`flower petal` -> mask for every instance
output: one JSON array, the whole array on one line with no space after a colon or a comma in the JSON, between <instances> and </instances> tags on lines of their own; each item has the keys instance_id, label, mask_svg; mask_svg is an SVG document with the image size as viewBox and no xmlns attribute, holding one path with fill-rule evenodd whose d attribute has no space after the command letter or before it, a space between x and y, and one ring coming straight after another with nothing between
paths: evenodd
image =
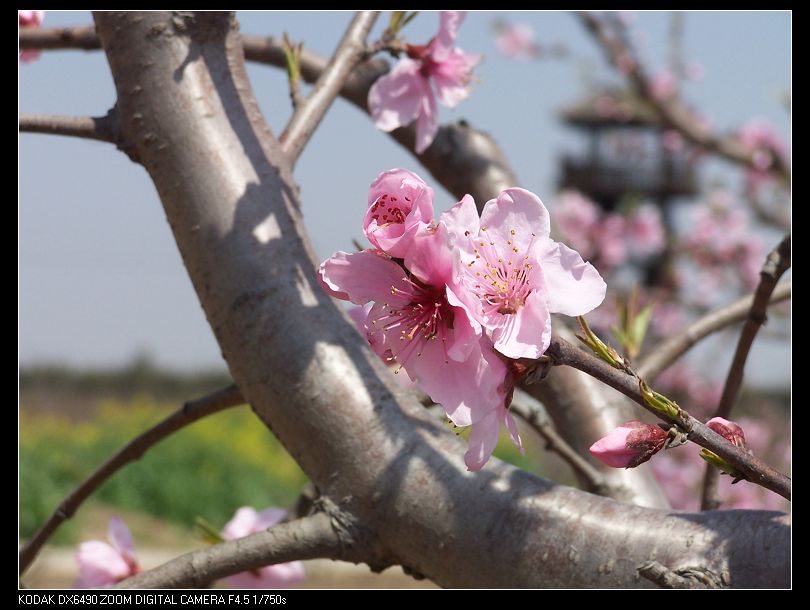
<instances>
[{"instance_id":1,"label":"flower petal","mask_svg":"<svg viewBox=\"0 0 810 610\"><path fill-rule=\"evenodd\" d=\"M537 239L548 238L550 230L550 221L548 212L539 197L529 191L519 188L510 188L501 192L497 198L486 203L481 215L481 237L484 238L484 232L489 241L496 242L496 247L508 251L512 248L517 248L522 257Z\"/></svg>"},{"instance_id":2,"label":"flower petal","mask_svg":"<svg viewBox=\"0 0 810 610\"><path fill-rule=\"evenodd\" d=\"M287 511L283 509L271 507L264 510L258 513L256 522L254 526L254 532L257 532L265 530L279 523L287 515Z\"/></svg>"},{"instance_id":3,"label":"flower petal","mask_svg":"<svg viewBox=\"0 0 810 610\"><path fill-rule=\"evenodd\" d=\"M469 96L473 69L481 60L482 55L465 53L458 49L454 49L450 52L442 63L436 65L431 74L439 101L449 108L453 108Z\"/></svg>"},{"instance_id":4,"label":"flower petal","mask_svg":"<svg viewBox=\"0 0 810 610\"><path fill-rule=\"evenodd\" d=\"M247 589L274 589L287 588L303 580L305 576L303 564L298 561L263 567L256 571L248 571L232 575L227 578L228 583L234 588Z\"/></svg>"},{"instance_id":5,"label":"flower petal","mask_svg":"<svg viewBox=\"0 0 810 610\"><path fill-rule=\"evenodd\" d=\"M498 443L500 428L500 413L498 409L494 409L482 419L474 423L469 438L469 448L465 455L465 463L469 471L478 471L484 466L491 456Z\"/></svg>"},{"instance_id":6,"label":"flower petal","mask_svg":"<svg viewBox=\"0 0 810 610\"><path fill-rule=\"evenodd\" d=\"M246 506L238 509L233 517L224 527L222 531L222 536L227 540L233 540L247 536L255 531L255 526L259 517L257 512L253 507Z\"/></svg>"},{"instance_id":7,"label":"flower petal","mask_svg":"<svg viewBox=\"0 0 810 610\"><path fill-rule=\"evenodd\" d=\"M495 349L509 358L526 358L537 359L545 352L549 345L551 336L551 321L543 293L534 291L527 298L524 304L516 313L512 314L499 316L499 325L492 333Z\"/></svg>"},{"instance_id":8,"label":"flower petal","mask_svg":"<svg viewBox=\"0 0 810 610\"><path fill-rule=\"evenodd\" d=\"M421 106L424 95L425 78L420 74L421 62L406 58L402 58L394 67L391 72L377 79L370 89L368 96L368 104L376 127L384 131L390 131L409 124L416 118Z\"/></svg>"},{"instance_id":9,"label":"flower petal","mask_svg":"<svg viewBox=\"0 0 810 610\"><path fill-rule=\"evenodd\" d=\"M328 293L337 298L350 301L361 306L371 301L378 301L404 305L409 302L409 298L393 292L391 288L408 289L403 269L390 259L375 251L367 250L356 253L338 252L320 265L319 276L322 285Z\"/></svg>"},{"instance_id":10,"label":"flower petal","mask_svg":"<svg viewBox=\"0 0 810 610\"><path fill-rule=\"evenodd\" d=\"M545 283L548 306L551 313L560 313L571 316L583 315L599 306L604 300L606 289L606 283L596 269L589 263L584 262L579 253L563 244L549 240L542 247L543 251L540 255L542 271Z\"/></svg>"},{"instance_id":11,"label":"flower petal","mask_svg":"<svg viewBox=\"0 0 810 610\"><path fill-rule=\"evenodd\" d=\"M466 11L442 11L440 15L440 22L439 31L432 41L430 47L431 58L435 61L444 61L448 53L452 51L460 26L466 15Z\"/></svg>"},{"instance_id":12,"label":"flower petal","mask_svg":"<svg viewBox=\"0 0 810 610\"><path fill-rule=\"evenodd\" d=\"M129 576L130 572L130 566L117 550L110 545L100 541L90 541L82 543L76 556L76 560L79 566L79 576L75 584L75 588L94 588L112 585Z\"/></svg>"},{"instance_id":13,"label":"flower petal","mask_svg":"<svg viewBox=\"0 0 810 610\"><path fill-rule=\"evenodd\" d=\"M130 530L127 526L120 518L114 516L110 518L108 526L108 537L114 548L118 550L124 556L128 555L134 558L135 549Z\"/></svg>"},{"instance_id":14,"label":"flower petal","mask_svg":"<svg viewBox=\"0 0 810 610\"><path fill-rule=\"evenodd\" d=\"M436 101L434 96L427 81L423 81L422 86L423 91L418 113L416 127L415 151L420 154L431 145L438 131L438 111Z\"/></svg>"}]
</instances>

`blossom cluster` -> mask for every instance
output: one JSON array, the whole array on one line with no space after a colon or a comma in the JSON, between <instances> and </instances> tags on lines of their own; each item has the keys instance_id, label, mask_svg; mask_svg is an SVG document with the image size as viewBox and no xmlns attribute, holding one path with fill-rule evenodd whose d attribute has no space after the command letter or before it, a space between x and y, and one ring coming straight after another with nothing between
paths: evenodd
<instances>
[{"instance_id":1,"label":"blossom cluster","mask_svg":"<svg viewBox=\"0 0 810 610\"><path fill-rule=\"evenodd\" d=\"M478 470L487 462L497 443L502 422L516 445L522 446L515 423L508 409L515 380L525 368L519 359L537 359L547 350L551 336L550 313L580 316L597 307L604 298L606 285L599 273L574 250L549 238L550 218L538 196L522 188L508 188L484 205L479 219L474 199L468 195L437 219L433 218L433 190L418 176L401 168L382 173L371 185L363 229L373 247L356 253L337 252L320 266L319 280L328 294L364 307L360 322L371 349L399 371L403 368L411 379L436 402L442 404L449 419L458 427L472 426L465 461L469 470Z\"/></svg>"}]
</instances>

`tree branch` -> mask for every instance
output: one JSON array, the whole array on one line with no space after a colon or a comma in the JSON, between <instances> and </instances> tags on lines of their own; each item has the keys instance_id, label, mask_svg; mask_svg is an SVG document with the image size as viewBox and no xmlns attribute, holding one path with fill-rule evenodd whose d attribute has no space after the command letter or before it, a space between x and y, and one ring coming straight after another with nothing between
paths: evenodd
<instances>
[{"instance_id":1,"label":"tree branch","mask_svg":"<svg viewBox=\"0 0 810 610\"><path fill-rule=\"evenodd\" d=\"M520 184L518 178L500 147L489 135L476 129L465 121L441 126L431 146L420 154L414 152L415 126L399 128L389 134L410 153L450 192L458 199L467 194L472 195L480 209L486 201L495 197L501 190ZM63 29L51 28L33 28L20 31L20 49L60 49L77 48L92 50L102 48L93 27ZM367 98L369 90L375 80L390 70L388 62L380 58L363 61L347 76L339 94L368 114ZM285 69L285 59L282 43L276 39L244 34L241 38L245 59ZM301 77L310 84L316 82L327 67L327 59L303 49L301 56Z\"/></svg>"},{"instance_id":2,"label":"tree branch","mask_svg":"<svg viewBox=\"0 0 810 610\"><path fill-rule=\"evenodd\" d=\"M320 558L351 560L356 557L355 542L349 529L338 530L339 526L326 512L319 512L312 515L276 525L265 531L253 534L243 538L218 544L185 554L158 567L143 572L119 583L116 588L196 588L203 587L218 579L241 572L258 569L265 566L293 561Z\"/></svg>"},{"instance_id":3,"label":"tree branch","mask_svg":"<svg viewBox=\"0 0 810 610\"><path fill-rule=\"evenodd\" d=\"M710 312L689 326L682 332L666 340L642 359L636 370L639 376L650 382L654 381L658 375L676 361L693 346L702 339L731 325L746 319L754 301L754 295L748 295L731 304ZM791 298L792 283L787 281L777 285L770 297L769 304L775 304Z\"/></svg>"},{"instance_id":4,"label":"tree branch","mask_svg":"<svg viewBox=\"0 0 810 610\"><path fill-rule=\"evenodd\" d=\"M19 556L19 574L23 574L46 541L61 524L72 516L81 504L106 481L124 466L141 458L150 448L180 429L206 416L245 403L236 385L231 385L206 396L186 403L179 409L148 430L137 437L111 457L77 487L59 506L22 549Z\"/></svg>"},{"instance_id":5,"label":"tree branch","mask_svg":"<svg viewBox=\"0 0 810 610\"><path fill-rule=\"evenodd\" d=\"M624 41L625 37L618 20L610 26L606 21L586 11L577 11L576 13L586 28L600 45L608 61L626 75L640 97L655 110L664 122L694 144L736 163L759 170L755 162L754 152L747 149L737 138L721 136L711 132L697 120L693 112L676 96L661 100L653 96L650 81L644 68ZM775 150L770 150L773 161L770 172L787 183L791 177L787 160Z\"/></svg>"},{"instance_id":6,"label":"tree branch","mask_svg":"<svg viewBox=\"0 0 810 610\"><path fill-rule=\"evenodd\" d=\"M778 281L791 264L791 237L788 233L777 247L769 253L760 273L760 281L757 287L728 372L719 404L714 416L728 419L736 401L743 381L745 365L753 343L760 328L767 320L767 307ZM716 469L708 463L704 479L701 510L714 510L722 504L718 494L717 482L720 476Z\"/></svg>"},{"instance_id":7,"label":"tree branch","mask_svg":"<svg viewBox=\"0 0 810 610\"><path fill-rule=\"evenodd\" d=\"M38 133L76 137L118 144L118 135L117 122L114 111L110 111L107 115L100 117L82 117L50 115L27 113L21 113L19 117L19 128L20 132Z\"/></svg>"},{"instance_id":8,"label":"tree branch","mask_svg":"<svg viewBox=\"0 0 810 610\"><path fill-rule=\"evenodd\" d=\"M683 416L677 420L667 418L646 403L641 395L637 378L622 372L603 361L556 336L552 336L551 343L546 353L554 359L556 363L571 366L585 372L629 397L657 417L679 426L683 431L688 433L689 440L712 451L744 473L748 480L771 490L788 499L791 499L791 483L790 478L772 468L755 457L726 440L698 420L684 412Z\"/></svg>"},{"instance_id":9,"label":"tree branch","mask_svg":"<svg viewBox=\"0 0 810 610\"><path fill-rule=\"evenodd\" d=\"M722 578L707 570L700 568L686 568L675 571L669 569L657 561L651 561L638 568L638 574L665 589L695 589L722 588L725 584Z\"/></svg>"},{"instance_id":10,"label":"tree branch","mask_svg":"<svg viewBox=\"0 0 810 610\"><path fill-rule=\"evenodd\" d=\"M388 371L316 281L314 254L303 226L294 181L277 141L263 120L246 75L240 43L229 14L198 13L182 17L182 28L173 25L181 15L161 12L102 12L94 14L117 89L122 129L135 146L155 184L190 277L234 379L257 414L274 432L325 497L331 498L370 533L379 549L370 556L405 566L443 586L527 587L640 586L636 567L653 555L666 566L703 565L714 571L728 570L732 586L788 586L790 581L790 517L780 513L760 511L724 511L685 515L630 506L540 479L494 459L480 472L468 473L463 461L464 445L394 384ZM661 531L672 531L672 539L687 542L661 545ZM145 133L159 134L157 144L143 139Z\"/></svg>"},{"instance_id":11,"label":"tree branch","mask_svg":"<svg viewBox=\"0 0 810 610\"><path fill-rule=\"evenodd\" d=\"M348 76L365 56L366 41L369 33L379 15L379 11L360 11L354 16L332 57L316 82L313 90L300 106L296 108L290 121L279 139L283 150L293 166L334 100L341 90L344 82Z\"/></svg>"},{"instance_id":12,"label":"tree branch","mask_svg":"<svg viewBox=\"0 0 810 610\"><path fill-rule=\"evenodd\" d=\"M613 490L602 474L583 457L573 449L555 429L541 405L536 403L533 398L517 389L510 407L510 411L522 419L538 434L546 441L546 449L557 453L573 469L580 481L584 481L588 491L610 497L618 497L621 492Z\"/></svg>"}]
</instances>

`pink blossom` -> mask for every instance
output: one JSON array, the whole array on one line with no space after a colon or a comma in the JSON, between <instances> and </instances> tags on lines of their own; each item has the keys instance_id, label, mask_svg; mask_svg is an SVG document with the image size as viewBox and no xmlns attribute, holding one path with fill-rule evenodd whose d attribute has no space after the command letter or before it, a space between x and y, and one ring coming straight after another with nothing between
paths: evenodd
<instances>
[{"instance_id":1,"label":"pink blossom","mask_svg":"<svg viewBox=\"0 0 810 610\"><path fill-rule=\"evenodd\" d=\"M255 570L235 574L227 578L229 584L235 588L288 588L303 580L305 575L303 565L300 560L263 567ZM223 539L234 540L265 530L278 523L285 517L286 511L276 508L269 508L259 513L251 507L243 507L238 509L234 516L225 526L222 532Z\"/></svg>"},{"instance_id":2,"label":"pink blossom","mask_svg":"<svg viewBox=\"0 0 810 610\"><path fill-rule=\"evenodd\" d=\"M666 237L659 208L650 204L645 204L634 209L627 222L627 240L630 249L638 256L648 256L660 253L666 245Z\"/></svg>"},{"instance_id":3,"label":"pink blossom","mask_svg":"<svg viewBox=\"0 0 810 610\"><path fill-rule=\"evenodd\" d=\"M574 316L582 315L598 306L604 300L606 285L599 273L574 250L550 239L550 220L546 208L535 194L520 188L509 188L485 205L480 220L472 213L466 214L467 224L450 232L456 237L453 245L461 255L455 262L454 290L474 319L490 333L496 349L509 358L539 358L548 347L551 334L550 312ZM471 198L457 205L473 206Z\"/></svg>"},{"instance_id":4,"label":"pink blossom","mask_svg":"<svg viewBox=\"0 0 810 610\"><path fill-rule=\"evenodd\" d=\"M496 46L501 54L510 59L527 60L532 59L536 54L536 48L534 40L535 36L533 28L529 25L524 23L507 23L500 30L495 41Z\"/></svg>"},{"instance_id":5,"label":"pink blossom","mask_svg":"<svg viewBox=\"0 0 810 610\"><path fill-rule=\"evenodd\" d=\"M18 10L19 28L29 28L40 27L44 18L45 11L37 10ZM20 61L27 63L31 62L39 58L40 52L36 50L26 50L20 52Z\"/></svg>"},{"instance_id":6,"label":"pink blossom","mask_svg":"<svg viewBox=\"0 0 810 610\"><path fill-rule=\"evenodd\" d=\"M111 544L100 541L90 541L82 543L79 548L76 558L79 568L79 576L75 583L75 588L97 588L111 586L140 572L130 531L126 525L117 517L112 517L109 522L108 529L108 539Z\"/></svg>"},{"instance_id":7,"label":"pink blossom","mask_svg":"<svg viewBox=\"0 0 810 610\"><path fill-rule=\"evenodd\" d=\"M321 265L319 273L322 285L332 296L360 304L372 303L365 323L371 348L387 362L402 368L436 402L442 404L451 420L458 426L466 426L505 403L504 382L507 368L482 335L480 325L471 319L456 295L447 286L452 274L452 253L446 243L448 238L446 226L441 221L437 226L425 231L406 258L418 275L407 270L380 252L368 250L357 253L338 252Z\"/></svg>"},{"instance_id":8,"label":"pink blossom","mask_svg":"<svg viewBox=\"0 0 810 610\"><path fill-rule=\"evenodd\" d=\"M743 429L736 423L720 417L714 417L706 423L708 427L723 437L731 443L741 448L746 448L745 435Z\"/></svg>"},{"instance_id":9,"label":"pink blossom","mask_svg":"<svg viewBox=\"0 0 810 610\"><path fill-rule=\"evenodd\" d=\"M663 449L668 437L667 433L657 426L648 424L638 421L631 421L623 424L593 444L589 449L591 454L606 465L615 468L633 468L647 461L655 454Z\"/></svg>"},{"instance_id":10,"label":"pink blossom","mask_svg":"<svg viewBox=\"0 0 810 610\"><path fill-rule=\"evenodd\" d=\"M591 235L597 229L600 222L600 212L595 203L577 191L566 190L559 195L554 217L555 224L569 243L587 259L592 258L596 254Z\"/></svg>"},{"instance_id":11,"label":"pink blossom","mask_svg":"<svg viewBox=\"0 0 810 610\"><path fill-rule=\"evenodd\" d=\"M626 238L626 219L619 214L615 213L605 216L593 237L598 255L600 268L609 269L622 265L626 261L628 253Z\"/></svg>"},{"instance_id":12,"label":"pink blossom","mask_svg":"<svg viewBox=\"0 0 810 610\"><path fill-rule=\"evenodd\" d=\"M653 76L649 84L650 90L650 95L657 101L665 101L675 95L678 89L678 82L674 73L668 69L662 69Z\"/></svg>"},{"instance_id":13,"label":"pink blossom","mask_svg":"<svg viewBox=\"0 0 810 610\"><path fill-rule=\"evenodd\" d=\"M453 46L465 13L456 11L442 11L439 32L427 45L407 45L407 57L400 60L390 73L379 78L369 90L368 103L376 127L388 132L416 121L415 151L420 154L431 144L438 130L438 113L435 96L446 106L453 108L468 96L473 67L480 61L481 55L468 54Z\"/></svg>"},{"instance_id":14,"label":"pink blossom","mask_svg":"<svg viewBox=\"0 0 810 610\"><path fill-rule=\"evenodd\" d=\"M368 199L368 207L363 223L366 236L373 245L391 256L403 258L410 247L418 230L431 222L433 213L433 190L417 175L409 171L401 169L393 169L380 174L370 187Z\"/></svg>"}]
</instances>

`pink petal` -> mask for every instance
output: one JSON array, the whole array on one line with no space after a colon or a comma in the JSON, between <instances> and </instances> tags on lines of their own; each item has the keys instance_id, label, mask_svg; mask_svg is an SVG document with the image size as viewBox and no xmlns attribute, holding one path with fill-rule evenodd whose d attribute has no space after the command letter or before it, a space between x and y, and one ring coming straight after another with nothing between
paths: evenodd
<instances>
[{"instance_id":1,"label":"pink petal","mask_svg":"<svg viewBox=\"0 0 810 610\"><path fill-rule=\"evenodd\" d=\"M551 322L548 309L543 294L535 291L528 296L523 306L514 314L500 316L499 324L492 333L495 349L509 358L525 358L538 359L546 350L550 342L551 332Z\"/></svg>"},{"instance_id":2,"label":"pink petal","mask_svg":"<svg viewBox=\"0 0 810 610\"><path fill-rule=\"evenodd\" d=\"M420 388L436 402L442 405L449 418L458 426L469 425L504 403L504 396L501 388L506 374L505 364L488 346L488 339L482 338L471 346L467 359L463 362L454 361L449 356L445 346L441 340L427 341L422 349L421 355L413 360L412 370Z\"/></svg>"},{"instance_id":3,"label":"pink petal","mask_svg":"<svg viewBox=\"0 0 810 610\"><path fill-rule=\"evenodd\" d=\"M233 540L244 537L254 532L259 516L257 512L254 508L246 506L238 509L233 517L224 527L222 531L222 536L227 540Z\"/></svg>"},{"instance_id":4,"label":"pink petal","mask_svg":"<svg viewBox=\"0 0 810 610\"><path fill-rule=\"evenodd\" d=\"M338 252L320 265L319 274L322 284L330 295L361 305L373 301L377 301L403 305L409 302L408 297L392 293L392 287L408 287L405 283L405 273L401 267L383 255L370 250L355 253Z\"/></svg>"},{"instance_id":5,"label":"pink petal","mask_svg":"<svg viewBox=\"0 0 810 610\"><path fill-rule=\"evenodd\" d=\"M227 577L227 581L232 587L242 589L278 589L287 588L303 580L305 576L303 564L298 561L260 568L255 572L244 572Z\"/></svg>"},{"instance_id":6,"label":"pink petal","mask_svg":"<svg viewBox=\"0 0 810 610\"><path fill-rule=\"evenodd\" d=\"M130 566L117 550L108 544L100 541L90 541L82 543L76 556L76 560L79 566L79 576L75 584L75 588L94 588L112 585L131 575Z\"/></svg>"},{"instance_id":7,"label":"pink petal","mask_svg":"<svg viewBox=\"0 0 810 610\"><path fill-rule=\"evenodd\" d=\"M427 185L421 177L414 173L404 169L395 168L379 174L369 188L368 203L369 209L383 194L394 195L410 201L415 218L427 223L431 221L433 216L433 189Z\"/></svg>"},{"instance_id":8,"label":"pink petal","mask_svg":"<svg viewBox=\"0 0 810 610\"><path fill-rule=\"evenodd\" d=\"M438 111L435 98L427 81L423 79L421 84L422 92L422 96L418 112L416 127L415 151L420 154L431 145L438 131Z\"/></svg>"},{"instance_id":9,"label":"pink petal","mask_svg":"<svg viewBox=\"0 0 810 610\"><path fill-rule=\"evenodd\" d=\"M514 445L517 446L522 455L524 451L521 438L520 438L516 423L510 412L506 408L503 411L503 417L505 426L510 435L510 438Z\"/></svg>"},{"instance_id":10,"label":"pink petal","mask_svg":"<svg viewBox=\"0 0 810 610\"><path fill-rule=\"evenodd\" d=\"M431 57L434 61L444 61L448 53L452 51L460 26L466 15L466 11L442 11L440 17L440 25L439 30L430 45Z\"/></svg>"},{"instance_id":11,"label":"pink petal","mask_svg":"<svg viewBox=\"0 0 810 610\"><path fill-rule=\"evenodd\" d=\"M45 11L39 10L18 10L18 19L20 27L37 27L42 24L44 17Z\"/></svg>"},{"instance_id":12,"label":"pink petal","mask_svg":"<svg viewBox=\"0 0 810 610\"><path fill-rule=\"evenodd\" d=\"M411 273L427 284L440 286L452 275L453 263L453 252L449 245L449 235L446 227L440 223L434 227L424 225L417 230L411 242L411 246L404 258L406 267L411 271Z\"/></svg>"},{"instance_id":13,"label":"pink petal","mask_svg":"<svg viewBox=\"0 0 810 610\"><path fill-rule=\"evenodd\" d=\"M283 509L270 507L264 510L259 513L254 527L254 532L257 532L265 530L281 522L287 516L287 511Z\"/></svg>"},{"instance_id":14,"label":"pink petal","mask_svg":"<svg viewBox=\"0 0 810 610\"><path fill-rule=\"evenodd\" d=\"M498 443L500 428L500 413L498 409L494 409L482 419L473 424L469 439L469 448L465 455L465 463L469 471L478 471L484 466L491 456Z\"/></svg>"},{"instance_id":15,"label":"pink petal","mask_svg":"<svg viewBox=\"0 0 810 610\"><path fill-rule=\"evenodd\" d=\"M425 78L420 74L421 62L403 57L394 67L391 72L377 79L370 89L368 97L368 104L376 127L389 132L397 128L410 124L417 116L420 110L424 93Z\"/></svg>"},{"instance_id":16,"label":"pink petal","mask_svg":"<svg viewBox=\"0 0 810 610\"><path fill-rule=\"evenodd\" d=\"M605 298L606 284L596 269L589 263L584 262L578 253L561 243L548 240L541 255L541 265L545 283L548 308L551 313L560 313L571 316L583 315L600 305Z\"/></svg>"},{"instance_id":17,"label":"pink petal","mask_svg":"<svg viewBox=\"0 0 810 610\"><path fill-rule=\"evenodd\" d=\"M32 62L36 60L41 56L41 52L37 50L25 50L20 52L19 60L24 63L28 63Z\"/></svg>"},{"instance_id":18,"label":"pink petal","mask_svg":"<svg viewBox=\"0 0 810 610\"><path fill-rule=\"evenodd\" d=\"M436 89L437 96L440 102L449 108L453 108L469 96L473 69L481 59L481 55L465 53L457 49L450 52L442 63L435 66L431 73Z\"/></svg>"},{"instance_id":19,"label":"pink petal","mask_svg":"<svg viewBox=\"0 0 810 610\"><path fill-rule=\"evenodd\" d=\"M519 188L510 188L501 192L497 198L489 201L484 207L480 220L482 235L485 228L487 237L505 250L512 249L506 243L510 241L519 249L521 254L526 253L532 243L538 239L547 238L550 232L550 221L548 212L539 197L529 191Z\"/></svg>"},{"instance_id":20,"label":"pink petal","mask_svg":"<svg viewBox=\"0 0 810 610\"><path fill-rule=\"evenodd\" d=\"M120 518L114 516L109 520L108 531L108 537L114 547L124 556L129 556L134 559L135 549L130 530Z\"/></svg>"},{"instance_id":21,"label":"pink petal","mask_svg":"<svg viewBox=\"0 0 810 610\"><path fill-rule=\"evenodd\" d=\"M467 235L477 235L480 228L480 221L474 199L469 195L465 195L456 205L441 214L439 222L446 226L450 240L450 244L451 248L455 248L457 243L463 243L465 246L468 242Z\"/></svg>"}]
</instances>

